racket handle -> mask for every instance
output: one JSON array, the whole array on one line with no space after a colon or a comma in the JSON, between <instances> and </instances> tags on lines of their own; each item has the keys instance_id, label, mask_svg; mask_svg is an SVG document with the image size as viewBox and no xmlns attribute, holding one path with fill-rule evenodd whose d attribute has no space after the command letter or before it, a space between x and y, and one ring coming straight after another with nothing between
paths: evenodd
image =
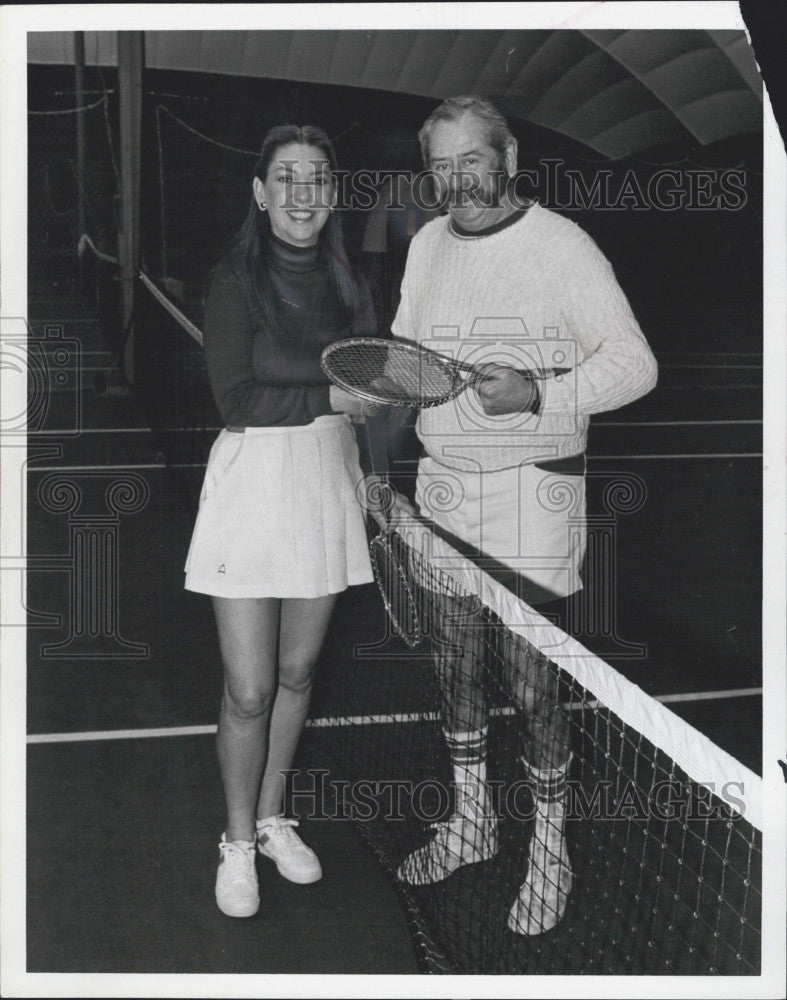
<instances>
[{"instance_id":1,"label":"racket handle","mask_svg":"<svg viewBox=\"0 0 787 1000\"><path fill-rule=\"evenodd\" d=\"M366 421L366 433L371 470L379 481L378 490L375 499L378 510L386 524L390 522L390 518L393 507L393 492L388 480L389 474L388 449L388 420L378 416L369 416Z\"/></svg>"},{"instance_id":2,"label":"racket handle","mask_svg":"<svg viewBox=\"0 0 787 1000\"><path fill-rule=\"evenodd\" d=\"M546 369L514 369L518 375L536 380L544 380L569 373L573 369L569 368L556 368ZM473 376L470 380L471 384L487 380L490 376L485 375L477 366L457 362L456 366L462 370L468 372Z\"/></svg>"}]
</instances>

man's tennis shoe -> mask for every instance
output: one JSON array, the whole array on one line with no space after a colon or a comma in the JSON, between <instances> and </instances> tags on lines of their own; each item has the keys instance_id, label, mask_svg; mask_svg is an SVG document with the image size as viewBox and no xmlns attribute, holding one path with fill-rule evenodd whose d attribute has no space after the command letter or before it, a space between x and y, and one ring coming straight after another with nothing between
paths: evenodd
<instances>
[{"instance_id":1,"label":"man's tennis shoe","mask_svg":"<svg viewBox=\"0 0 787 1000\"><path fill-rule=\"evenodd\" d=\"M322 872L320 863L316 855L301 839L294 828L298 826L298 821L280 816L275 816L256 823L258 851L264 856L274 861L280 874L291 881L300 884L308 884L321 880Z\"/></svg>"},{"instance_id":2,"label":"man's tennis shoe","mask_svg":"<svg viewBox=\"0 0 787 1000\"><path fill-rule=\"evenodd\" d=\"M412 885L425 885L441 881L463 866L488 860L495 856L498 850L497 817L472 818L458 813L451 816L448 821L432 824L435 831L433 839L413 852L402 862L397 871L397 879Z\"/></svg>"},{"instance_id":3,"label":"man's tennis shoe","mask_svg":"<svg viewBox=\"0 0 787 1000\"><path fill-rule=\"evenodd\" d=\"M561 804L550 803L546 804L539 803L534 830L530 846L530 861L527 876L509 913L508 928L518 934L531 936L538 935L554 928L564 915L573 880L573 874L562 829L564 810Z\"/></svg>"},{"instance_id":4,"label":"man's tennis shoe","mask_svg":"<svg viewBox=\"0 0 787 1000\"><path fill-rule=\"evenodd\" d=\"M222 834L219 846L221 857L218 868L215 890L216 901L219 908L225 915L238 918L251 917L257 913L260 903L258 881L256 872L254 842L250 841L227 841L226 834Z\"/></svg>"}]
</instances>

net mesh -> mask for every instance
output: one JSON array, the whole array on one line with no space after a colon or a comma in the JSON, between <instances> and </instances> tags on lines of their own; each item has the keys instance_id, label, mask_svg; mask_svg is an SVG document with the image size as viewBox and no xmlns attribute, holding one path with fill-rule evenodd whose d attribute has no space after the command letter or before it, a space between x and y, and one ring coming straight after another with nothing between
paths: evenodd
<instances>
[{"instance_id":1,"label":"net mesh","mask_svg":"<svg viewBox=\"0 0 787 1000\"><path fill-rule=\"evenodd\" d=\"M245 148L206 134L205 129L224 134L233 132L226 126L234 123L239 110L228 108L211 108L200 115L194 106L186 112L187 122L178 111L158 103L153 112L155 124L155 162L149 166L156 173L158 202L156 224L160 231L159 257L152 255L151 265L162 276L174 276L184 283L187 296L202 297L211 269L217 258L217 249L228 246L241 224L248 206L250 177L259 152L254 149L257 143L258 123L253 130L254 140ZM150 208L152 229L154 206L151 202Z\"/></svg>"},{"instance_id":2,"label":"net mesh","mask_svg":"<svg viewBox=\"0 0 787 1000\"><path fill-rule=\"evenodd\" d=\"M201 478L210 448L222 424L209 384L200 331L183 311L187 306L168 297L161 287L143 272L137 287L135 310L135 353L136 371L135 392L157 441L162 458L169 466Z\"/></svg>"},{"instance_id":3,"label":"net mesh","mask_svg":"<svg viewBox=\"0 0 787 1000\"><path fill-rule=\"evenodd\" d=\"M88 231L101 249L114 253L117 245L117 198L119 179L114 147L117 111L114 95L106 91L99 97L95 92L86 95L84 104L76 105L74 95L50 96L52 105L46 109L30 109L28 116L28 278L31 294L45 294L62 287L73 288L78 279L77 244L83 232ZM83 134L83 163L79 163L78 126Z\"/></svg>"},{"instance_id":4,"label":"net mesh","mask_svg":"<svg viewBox=\"0 0 787 1000\"><path fill-rule=\"evenodd\" d=\"M378 857L393 877L410 915L423 967L430 972L538 974L755 974L760 964L761 853L761 779L508 592L416 520L401 517L396 531L376 542L389 548L382 584L397 589L404 574L408 592L386 595L388 605L408 629L417 615L419 643L414 649L391 636L358 650L337 677L336 701L352 704L353 693L390 678L389 705L406 706L404 712L347 718L317 732L341 779L341 812L357 821ZM388 674L373 661L385 650L399 668Z\"/></svg>"}]
</instances>

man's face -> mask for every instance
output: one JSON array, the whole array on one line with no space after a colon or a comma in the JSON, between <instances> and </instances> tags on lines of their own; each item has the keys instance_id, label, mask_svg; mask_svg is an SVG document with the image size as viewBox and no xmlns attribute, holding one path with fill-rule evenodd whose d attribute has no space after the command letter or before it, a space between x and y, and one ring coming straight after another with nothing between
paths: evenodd
<instances>
[{"instance_id":1,"label":"man's face","mask_svg":"<svg viewBox=\"0 0 787 1000\"><path fill-rule=\"evenodd\" d=\"M432 131L429 144L429 168L438 176L445 199L444 204L452 218L465 229L472 231L480 230L498 220L498 190L501 176L510 172L510 163L502 162L498 153L489 143L487 126L468 113L459 120L438 122ZM510 150L506 153L506 161L516 154Z\"/></svg>"}]
</instances>

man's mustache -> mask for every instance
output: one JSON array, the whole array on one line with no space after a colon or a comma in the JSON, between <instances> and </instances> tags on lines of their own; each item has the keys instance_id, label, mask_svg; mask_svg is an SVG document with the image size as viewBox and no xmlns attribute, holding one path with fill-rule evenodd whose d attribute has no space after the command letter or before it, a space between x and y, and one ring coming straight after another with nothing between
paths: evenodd
<instances>
[{"instance_id":1,"label":"man's mustache","mask_svg":"<svg viewBox=\"0 0 787 1000\"><path fill-rule=\"evenodd\" d=\"M504 171L496 171L483 176L469 171L455 174L452 184L443 176L433 174L432 180L437 208L441 210L449 210L453 208L486 207L492 208L500 206L508 178ZM492 183L488 183L491 177Z\"/></svg>"}]
</instances>

